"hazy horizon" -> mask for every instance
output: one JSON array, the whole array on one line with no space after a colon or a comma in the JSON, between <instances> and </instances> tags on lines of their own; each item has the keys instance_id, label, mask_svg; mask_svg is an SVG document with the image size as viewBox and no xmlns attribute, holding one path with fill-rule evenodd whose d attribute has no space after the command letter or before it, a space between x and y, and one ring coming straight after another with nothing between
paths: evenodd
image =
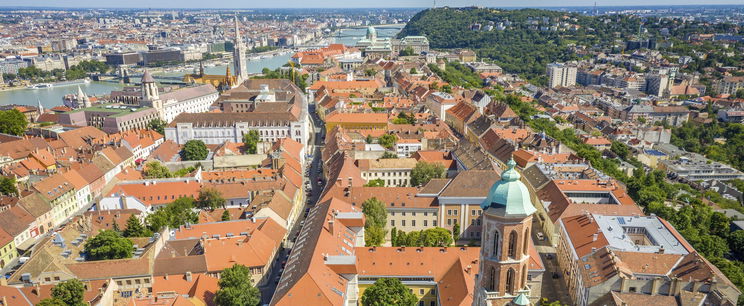
<instances>
[{"instance_id":1,"label":"hazy horizon","mask_svg":"<svg viewBox=\"0 0 744 306\"><path fill-rule=\"evenodd\" d=\"M194 0L160 0L155 6L151 1L141 0L131 0L126 2L116 1L84 0L35 0L33 5L29 5L28 0L5 0L0 7L5 8L13 7L30 8L110 8L155 9L289 9L328 8L332 9L355 8L377 9L392 8L427 8L433 6L434 0L380 0L375 2L378 6L369 6L367 1L320 0L314 2L318 5L308 7L306 1L294 0L280 0L255 4L236 0L220 0L216 6L212 1L208 7L204 1ZM583 7L595 5L595 0L566 0L557 5L556 1L543 0L519 1L510 0L497 3L493 1L479 0L452 0L448 1L441 0L436 1L437 7L446 6L456 7L469 6L501 7L512 8L535 7ZM600 7L643 6L683 6L698 5L702 6L729 5L744 5L741 0L716 0L712 1L690 0L621 0L617 1L596 1L596 5Z\"/></svg>"}]
</instances>

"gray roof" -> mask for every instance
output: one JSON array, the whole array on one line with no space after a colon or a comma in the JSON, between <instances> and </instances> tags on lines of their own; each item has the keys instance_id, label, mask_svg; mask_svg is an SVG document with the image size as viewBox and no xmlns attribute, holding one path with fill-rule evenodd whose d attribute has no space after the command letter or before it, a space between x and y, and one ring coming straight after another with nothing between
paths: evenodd
<instances>
[{"instance_id":1,"label":"gray roof","mask_svg":"<svg viewBox=\"0 0 744 306\"><path fill-rule=\"evenodd\" d=\"M142 77L141 82L145 83L146 82L150 83L154 83L155 81L153 77L151 75L148 70L145 70Z\"/></svg>"}]
</instances>

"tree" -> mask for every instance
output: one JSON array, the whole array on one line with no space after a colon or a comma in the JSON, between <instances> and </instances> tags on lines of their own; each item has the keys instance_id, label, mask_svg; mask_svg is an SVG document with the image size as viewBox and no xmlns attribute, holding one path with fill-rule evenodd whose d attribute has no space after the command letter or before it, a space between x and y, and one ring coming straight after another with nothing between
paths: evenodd
<instances>
[{"instance_id":1,"label":"tree","mask_svg":"<svg viewBox=\"0 0 744 306\"><path fill-rule=\"evenodd\" d=\"M455 222L455 224L453 227L452 235L455 242L459 239L460 233L460 224L457 222Z\"/></svg>"},{"instance_id":2,"label":"tree","mask_svg":"<svg viewBox=\"0 0 744 306\"><path fill-rule=\"evenodd\" d=\"M411 172L411 182L412 186L422 186L429 182L431 179L438 178L443 178L445 173L444 166L438 163L429 163L421 161L416 164L416 165Z\"/></svg>"},{"instance_id":3,"label":"tree","mask_svg":"<svg viewBox=\"0 0 744 306\"><path fill-rule=\"evenodd\" d=\"M734 254L739 260L744 260L744 230L740 230L734 232L729 235L728 243L731 250Z\"/></svg>"},{"instance_id":4,"label":"tree","mask_svg":"<svg viewBox=\"0 0 744 306\"><path fill-rule=\"evenodd\" d=\"M397 228L393 227L390 232L391 242L392 246L397 246L399 245L396 245L397 239L397 235L398 231Z\"/></svg>"},{"instance_id":5,"label":"tree","mask_svg":"<svg viewBox=\"0 0 744 306\"><path fill-rule=\"evenodd\" d=\"M173 175L168 168L163 165L157 161L152 161L145 164L145 166L143 170L143 174L145 178L169 178L173 177Z\"/></svg>"},{"instance_id":6,"label":"tree","mask_svg":"<svg viewBox=\"0 0 744 306\"><path fill-rule=\"evenodd\" d=\"M66 281L65 281L58 284L52 288L51 293L52 298L60 301L66 305L75 306L83 306L88 304L84 300L85 285L81 281L77 279L71 279Z\"/></svg>"},{"instance_id":7,"label":"tree","mask_svg":"<svg viewBox=\"0 0 744 306\"><path fill-rule=\"evenodd\" d=\"M258 289L251 284L251 279L250 270L246 266L236 264L222 271L218 284L220 288L215 295L215 301L218 306L251 306L260 304L260 293Z\"/></svg>"},{"instance_id":8,"label":"tree","mask_svg":"<svg viewBox=\"0 0 744 306\"><path fill-rule=\"evenodd\" d=\"M406 47L406 48L400 51L399 55L402 56L411 56L415 55L415 52L413 48L411 47Z\"/></svg>"},{"instance_id":9,"label":"tree","mask_svg":"<svg viewBox=\"0 0 744 306\"><path fill-rule=\"evenodd\" d=\"M411 68L409 73L412 75L418 74L418 70L417 72L416 68Z\"/></svg>"},{"instance_id":10,"label":"tree","mask_svg":"<svg viewBox=\"0 0 744 306\"><path fill-rule=\"evenodd\" d=\"M162 135L164 135L164 129L167 124L166 122L158 118L151 120L148 124L148 129L153 130L161 134Z\"/></svg>"},{"instance_id":11,"label":"tree","mask_svg":"<svg viewBox=\"0 0 744 306\"><path fill-rule=\"evenodd\" d=\"M0 194L5 195L9 195L18 194L18 191L16 185L16 179L13 177L0 177Z\"/></svg>"},{"instance_id":12,"label":"tree","mask_svg":"<svg viewBox=\"0 0 744 306\"><path fill-rule=\"evenodd\" d=\"M87 258L91 260L123 259L132 257L133 249L133 244L131 240L120 236L120 234L111 230L101 230L98 235L97 235L85 243L84 249L87 254Z\"/></svg>"},{"instance_id":13,"label":"tree","mask_svg":"<svg viewBox=\"0 0 744 306\"><path fill-rule=\"evenodd\" d=\"M0 133L2 133L19 136L23 135L25 133L28 123L25 115L15 109L4 111L0 111Z\"/></svg>"},{"instance_id":14,"label":"tree","mask_svg":"<svg viewBox=\"0 0 744 306\"><path fill-rule=\"evenodd\" d=\"M213 210L218 207L222 207L225 208L225 200L222 195L217 189L213 188L204 188L200 190L198 197L196 201L196 207L203 209L208 209Z\"/></svg>"},{"instance_id":15,"label":"tree","mask_svg":"<svg viewBox=\"0 0 744 306\"><path fill-rule=\"evenodd\" d=\"M221 221L230 221L231 217L229 212L228 210L224 210L221 217Z\"/></svg>"},{"instance_id":16,"label":"tree","mask_svg":"<svg viewBox=\"0 0 744 306\"><path fill-rule=\"evenodd\" d=\"M385 151L381 157L379 158L384 159L396 159L398 158L397 154L394 153L389 151Z\"/></svg>"},{"instance_id":17,"label":"tree","mask_svg":"<svg viewBox=\"0 0 744 306\"><path fill-rule=\"evenodd\" d=\"M368 187L384 187L385 185L385 181L382 179L374 179L369 181L363 186Z\"/></svg>"},{"instance_id":18,"label":"tree","mask_svg":"<svg viewBox=\"0 0 744 306\"><path fill-rule=\"evenodd\" d=\"M58 299L54 298L47 298L40 301L40 302L35 305L37 306L68 306L66 303Z\"/></svg>"},{"instance_id":19,"label":"tree","mask_svg":"<svg viewBox=\"0 0 744 306\"><path fill-rule=\"evenodd\" d=\"M250 130L246 135L245 133L243 140L248 154L256 154L257 152L257 145L260 139L258 131L254 130Z\"/></svg>"},{"instance_id":20,"label":"tree","mask_svg":"<svg viewBox=\"0 0 744 306\"><path fill-rule=\"evenodd\" d=\"M384 228L377 226L371 226L365 228L365 246L381 246L384 241L385 237L385 232Z\"/></svg>"},{"instance_id":21,"label":"tree","mask_svg":"<svg viewBox=\"0 0 744 306\"><path fill-rule=\"evenodd\" d=\"M190 197L182 197L175 200L171 203L162 208L156 210L145 218L148 229L154 232L160 232L164 227L176 228L187 223L198 223L198 213L194 211L194 199Z\"/></svg>"},{"instance_id":22,"label":"tree","mask_svg":"<svg viewBox=\"0 0 744 306\"><path fill-rule=\"evenodd\" d=\"M152 232L147 229L141 222L139 218L132 214L127 221L126 227L123 233L123 237L147 237L152 236Z\"/></svg>"},{"instance_id":23,"label":"tree","mask_svg":"<svg viewBox=\"0 0 744 306\"><path fill-rule=\"evenodd\" d=\"M362 207L362 211L366 218L366 222L365 227L370 227L374 226L384 228L386 224L387 220L387 213L386 209L385 204L378 200L378 199L374 197L370 198L363 202Z\"/></svg>"},{"instance_id":24,"label":"tree","mask_svg":"<svg viewBox=\"0 0 744 306\"><path fill-rule=\"evenodd\" d=\"M184 146L181 152L181 156L183 160L189 161L198 160L203 160L207 158L209 152L206 146L203 141L199 140L188 140Z\"/></svg>"},{"instance_id":25,"label":"tree","mask_svg":"<svg viewBox=\"0 0 744 306\"><path fill-rule=\"evenodd\" d=\"M451 232L444 228L438 227L427 229L422 231L419 237L421 241L421 245L428 247L446 247L452 244L453 240L453 236Z\"/></svg>"},{"instance_id":26,"label":"tree","mask_svg":"<svg viewBox=\"0 0 744 306\"><path fill-rule=\"evenodd\" d=\"M365 140L366 143L369 144L373 143L374 139L370 134L368 134Z\"/></svg>"},{"instance_id":27,"label":"tree","mask_svg":"<svg viewBox=\"0 0 744 306\"><path fill-rule=\"evenodd\" d=\"M392 134L384 134L378 138L378 143L382 146L388 149L392 148L397 140L397 136L396 136Z\"/></svg>"},{"instance_id":28,"label":"tree","mask_svg":"<svg viewBox=\"0 0 744 306\"><path fill-rule=\"evenodd\" d=\"M740 89L736 91L735 96L738 99L744 99L744 89Z\"/></svg>"},{"instance_id":29,"label":"tree","mask_svg":"<svg viewBox=\"0 0 744 306\"><path fill-rule=\"evenodd\" d=\"M629 156L630 152L628 146L623 143L617 141L613 141L611 145L611 151L618 155L618 156L624 160L627 160Z\"/></svg>"},{"instance_id":30,"label":"tree","mask_svg":"<svg viewBox=\"0 0 744 306\"><path fill-rule=\"evenodd\" d=\"M703 254L707 257L722 257L728 250L728 246L726 242L723 238L717 236L711 235L707 235L700 237L700 242L693 245L696 250Z\"/></svg>"},{"instance_id":31,"label":"tree","mask_svg":"<svg viewBox=\"0 0 744 306\"><path fill-rule=\"evenodd\" d=\"M404 285L396 278L379 278L375 283L364 291L361 299L362 305L367 306L397 305L404 306L413 306L418 301L417 297L413 294L409 288Z\"/></svg>"}]
</instances>

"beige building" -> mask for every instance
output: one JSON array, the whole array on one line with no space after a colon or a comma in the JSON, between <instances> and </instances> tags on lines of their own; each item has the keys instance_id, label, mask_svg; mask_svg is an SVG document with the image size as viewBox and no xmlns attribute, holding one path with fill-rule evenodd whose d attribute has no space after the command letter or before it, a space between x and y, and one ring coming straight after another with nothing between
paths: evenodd
<instances>
[{"instance_id":1,"label":"beige building","mask_svg":"<svg viewBox=\"0 0 744 306\"><path fill-rule=\"evenodd\" d=\"M417 161L412 158L399 158L397 159L378 159L370 160L368 159L356 161L357 165L361 171L362 178L369 182L370 181L380 179L384 181L386 187L404 187L411 186L410 177L411 179L411 171L416 165Z\"/></svg>"}]
</instances>

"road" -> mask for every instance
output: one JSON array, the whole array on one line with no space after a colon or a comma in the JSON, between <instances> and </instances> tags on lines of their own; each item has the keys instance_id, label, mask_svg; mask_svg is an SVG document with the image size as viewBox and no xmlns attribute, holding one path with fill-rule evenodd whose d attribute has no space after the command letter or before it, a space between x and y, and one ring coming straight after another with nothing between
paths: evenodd
<instances>
[{"instance_id":1,"label":"road","mask_svg":"<svg viewBox=\"0 0 744 306\"><path fill-rule=\"evenodd\" d=\"M306 168L304 175L305 180L310 182L309 187L305 184L306 199L299 216L290 229L283 247L276 256L269 275L267 276L269 281L263 286L258 287L262 295L262 304L268 304L273 295L283 270L283 266L286 262L290 250L304 223L307 211L318 201L324 186L317 183L320 178L325 183L323 176L321 154L324 142L325 130L323 123L315 113L315 105L311 103L308 107L311 118L312 126L312 132L310 136L308 150L311 157L307 159Z\"/></svg>"}]
</instances>

